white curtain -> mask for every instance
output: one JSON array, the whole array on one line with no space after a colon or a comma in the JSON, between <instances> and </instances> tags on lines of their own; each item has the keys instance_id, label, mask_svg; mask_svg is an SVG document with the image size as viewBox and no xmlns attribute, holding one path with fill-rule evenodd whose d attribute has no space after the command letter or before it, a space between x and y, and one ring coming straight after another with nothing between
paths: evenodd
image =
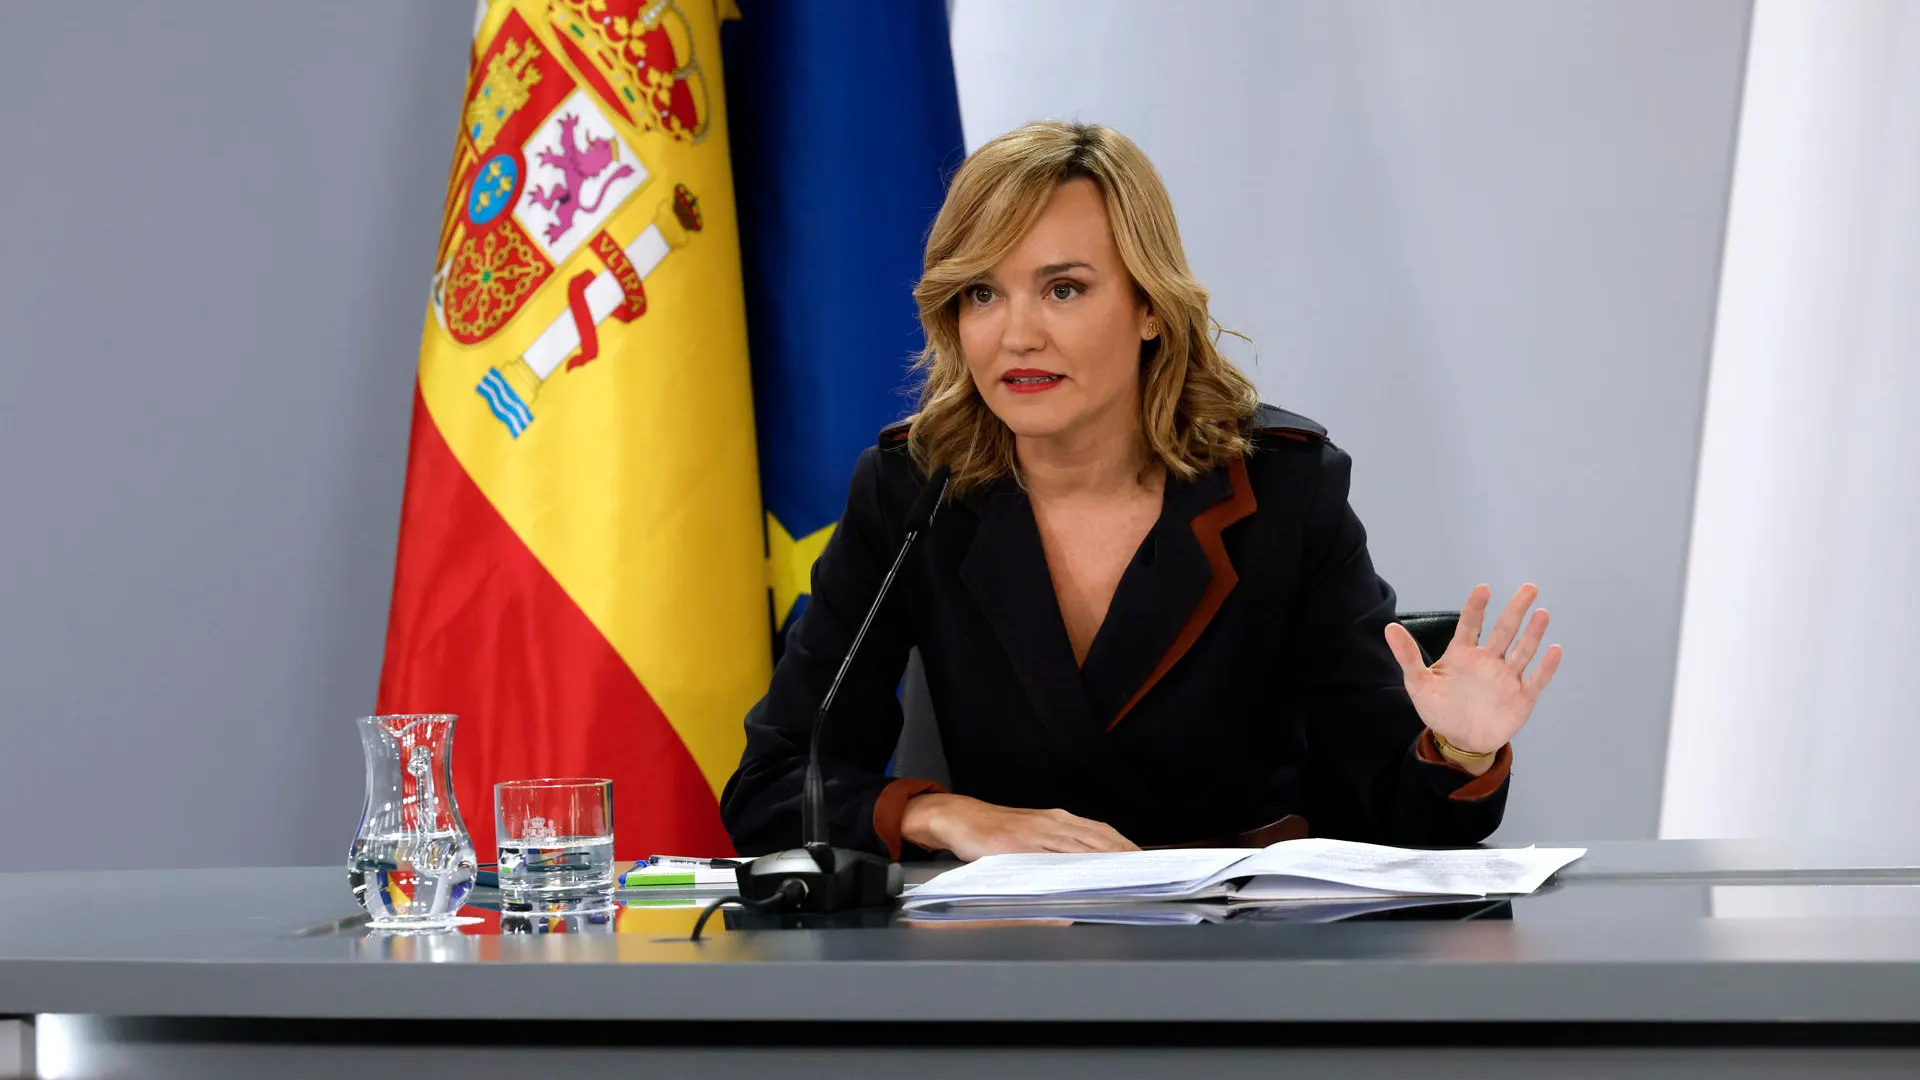
<instances>
[{"instance_id":1,"label":"white curtain","mask_svg":"<svg viewBox=\"0 0 1920 1080\"><path fill-rule=\"evenodd\" d=\"M1703 432L1661 821L1661 836L1907 836L1920 819L1920 783L1915 783L1916 671L1920 669L1920 4L1907 0L1757 0L1753 23Z\"/></svg>"}]
</instances>

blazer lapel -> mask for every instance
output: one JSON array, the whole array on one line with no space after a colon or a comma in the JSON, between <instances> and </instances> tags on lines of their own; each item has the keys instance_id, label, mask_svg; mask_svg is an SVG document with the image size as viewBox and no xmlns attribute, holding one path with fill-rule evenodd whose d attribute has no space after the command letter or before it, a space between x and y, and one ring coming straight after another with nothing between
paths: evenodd
<instances>
[{"instance_id":1,"label":"blazer lapel","mask_svg":"<svg viewBox=\"0 0 1920 1080\"><path fill-rule=\"evenodd\" d=\"M1256 507L1243 461L1236 460L1185 483L1169 479L1162 515L1124 574L1084 665L1085 682L1103 728L1111 730L1194 643L1237 583L1237 575L1220 536L1225 527L1250 515Z\"/></svg>"},{"instance_id":2,"label":"blazer lapel","mask_svg":"<svg viewBox=\"0 0 1920 1080\"><path fill-rule=\"evenodd\" d=\"M962 578L996 636L1021 686L1049 734L1092 773L1135 802L1149 796L1149 790L1107 739L1082 681L1059 610L1037 527L1025 494L1010 482L1001 482L973 502L981 520L959 570Z\"/></svg>"}]
</instances>

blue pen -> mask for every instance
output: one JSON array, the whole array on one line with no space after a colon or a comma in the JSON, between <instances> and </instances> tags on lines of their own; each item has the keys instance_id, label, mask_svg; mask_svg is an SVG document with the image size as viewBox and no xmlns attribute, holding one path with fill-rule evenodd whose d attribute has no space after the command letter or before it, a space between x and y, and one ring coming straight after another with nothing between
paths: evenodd
<instances>
[{"instance_id":1,"label":"blue pen","mask_svg":"<svg viewBox=\"0 0 1920 1080\"><path fill-rule=\"evenodd\" d=\"M723 869L736 868L744 864L737 860L721 858L703 858L655 854L637 863L635 867L648 865L691 867Z\"/></svg>"}]
</instances>

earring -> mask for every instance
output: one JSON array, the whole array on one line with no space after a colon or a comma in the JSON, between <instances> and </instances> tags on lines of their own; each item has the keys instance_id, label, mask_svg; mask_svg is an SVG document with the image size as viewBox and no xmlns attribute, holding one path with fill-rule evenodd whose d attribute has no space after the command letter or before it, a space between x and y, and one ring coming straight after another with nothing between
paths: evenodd
<instances>
[{"instance_id":1,"label":"earring","mask_svg":"<svg viewBox=\"0 0 1920 1080\"><path fill-rule=\"evenodd\" d=\"M1147 325L1146 339L1152 339L1157 337L1158 331L1157 320L1149 318Z\"/></svg>"}]
</instances>

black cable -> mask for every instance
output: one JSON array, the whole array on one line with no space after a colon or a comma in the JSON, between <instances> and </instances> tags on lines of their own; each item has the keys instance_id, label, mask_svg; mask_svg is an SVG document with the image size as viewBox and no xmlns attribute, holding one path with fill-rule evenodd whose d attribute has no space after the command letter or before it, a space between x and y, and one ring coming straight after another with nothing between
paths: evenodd
<instances>
[{"instance_id":1,"label":"black cable","mask_svg":"<svg viewBox=\"0 0 1920 1080\"><path fill-rule=\"evenodd\" d=\"M804 883L794 880L781 883L779 894L756 901L745 900L736 895L719 898L713 901L704 909L694 925L690 940L699 943L704 927L715 912L730 904L756 911L777 910L790 902L796 903L806 896Z\"/></svg>"},{"instance_id":2,"label":"black cable","mask_svg":"<svg viewBox=\"0 0 1920 1080\"><path fill-rule=\"evenodd\" d=\"M746 906L739 896L721 897L713 901L704 909L694 925L690 939L694 942L699 942L704 928L712 915L726 905L731 904Z\"/></svg>"}]
</instances>

